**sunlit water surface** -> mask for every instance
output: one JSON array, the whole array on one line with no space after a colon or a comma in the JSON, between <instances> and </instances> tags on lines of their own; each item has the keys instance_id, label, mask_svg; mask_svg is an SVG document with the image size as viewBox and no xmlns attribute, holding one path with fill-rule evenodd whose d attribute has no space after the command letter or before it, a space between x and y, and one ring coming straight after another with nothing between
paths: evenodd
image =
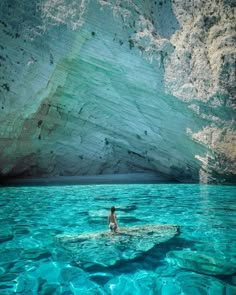
<instances>
[{"instance_id":1,"label":"sunlit water surface","mask_svg":"<svg viewBox=\"0 0 236 295\"><path fill-rule=\"evenodd\" d=\"M167 295L184 294L188 295L207 294L217 295L222 294L232 295L236 293L236 273L216 275L205 274L197 264L186 268L180 267L166 258L170 251L190 251L196 253L203 253L227 262L230 267L235 268L236 256L236 186L212 186L160 184L144 185L89 185L21 187L0 187L0 294L62 294L66 295L73 294L156 294ZM120 226L129 226L149 224L178 224L181 229L181 234L165 243L159 245L134 260L121 261L112 267L100 267L88 269L80 268L73 260L73 255L61 247L54 241L57 235L102 231L107 230L107 215L112 204L117 207L117 217Z\"/></svg>"}]
</instances>

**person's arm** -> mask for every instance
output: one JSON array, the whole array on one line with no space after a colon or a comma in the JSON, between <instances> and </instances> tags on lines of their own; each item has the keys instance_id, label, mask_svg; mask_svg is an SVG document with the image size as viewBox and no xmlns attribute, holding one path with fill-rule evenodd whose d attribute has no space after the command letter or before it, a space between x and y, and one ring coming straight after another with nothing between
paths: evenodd
<instances>
[{"instance_id":1,"label":"person's arm","mask_svg":"<svg viewBox=\"0 0 236 295\"><path fill-rule=\"evenodd\" d=\"M107 221L109 227L110 220L109 216L108 214L108 218Z\"/></svg>"}]
</instances>

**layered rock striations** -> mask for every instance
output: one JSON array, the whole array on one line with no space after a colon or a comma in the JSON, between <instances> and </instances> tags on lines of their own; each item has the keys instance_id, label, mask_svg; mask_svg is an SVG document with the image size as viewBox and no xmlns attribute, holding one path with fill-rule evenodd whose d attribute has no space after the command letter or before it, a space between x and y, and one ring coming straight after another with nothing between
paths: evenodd
<instances>
[{"instance_id":1,"label":"layered rock striations","mask_svg":"<svg viewBox=\"0 0 236 295\"><path fill-rule=\"evenodd\" d=\"M236 138L235 127L235 9L234 2L229 0L199 1L185 1L91 0L74 1L70 0L12 1L2 0L0 6L0 171L1 177L33 176L84 175L143 172L157 172L182 181L192 181L225 183L235 181Z\"/></svg>"}]
</instances>

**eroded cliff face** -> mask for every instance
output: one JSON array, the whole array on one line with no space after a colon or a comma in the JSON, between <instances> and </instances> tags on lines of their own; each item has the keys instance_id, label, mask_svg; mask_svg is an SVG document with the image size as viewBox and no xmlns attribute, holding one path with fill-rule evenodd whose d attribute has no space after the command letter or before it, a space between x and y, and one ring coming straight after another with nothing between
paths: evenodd
<instances>
[{"instance_id":1,"label":"eroded cliff face","mask_svg":"<svg viewBox=\"0 0 236 295\"><path fill-rule=\"evenodd\" d=\"M159 1L117 0L44 0L40 1L2 0L0 6L0 122L0 176L92 175L98 174L157 171L183 181L217 182L222 183L235 181L236 170L235 165L236 154L235 111L235 11L234 2L229 0L202 1L164 0Z\"/></svg>"}]
</instances>

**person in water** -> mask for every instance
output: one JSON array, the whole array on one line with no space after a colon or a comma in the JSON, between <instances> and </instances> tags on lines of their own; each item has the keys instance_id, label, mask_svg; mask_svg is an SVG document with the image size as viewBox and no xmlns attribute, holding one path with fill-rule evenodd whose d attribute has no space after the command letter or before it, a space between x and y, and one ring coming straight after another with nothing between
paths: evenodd
<instances>
[{"instance_id":1,"label":"person in water","mask_svg":"<svg viewBox=\"0 0 236 295\"><path fill-rule=\"evenodd\" d=\"M108 225L110 230L116 232L118 229L118 224L116 218L115 210L116 210L114 206L113 207L112 205L111 210L108 216Z\"/></svg>"}]
</instances>

